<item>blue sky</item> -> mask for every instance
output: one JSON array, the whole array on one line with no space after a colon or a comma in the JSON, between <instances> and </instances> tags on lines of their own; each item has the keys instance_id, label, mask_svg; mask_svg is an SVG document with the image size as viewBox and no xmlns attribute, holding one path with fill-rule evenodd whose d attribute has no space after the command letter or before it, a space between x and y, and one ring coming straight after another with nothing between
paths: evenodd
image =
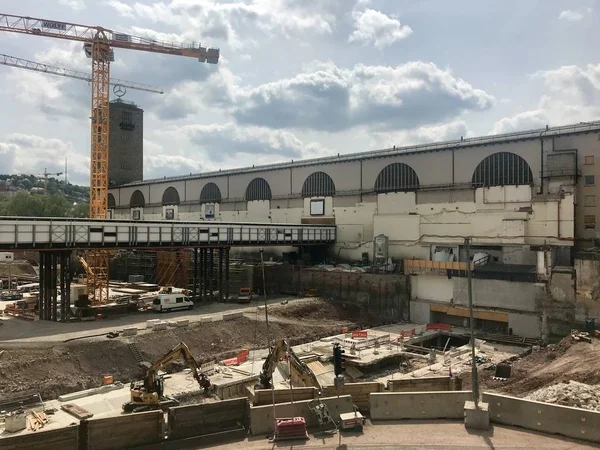
<instances>
[{"instance_id":1,"label":"blue sky","mask_svg":"<svg viewBox=\"0 0 600 450\"><path fill-rule=\"evenodd\" d=\"M164 95L128 91L125 97L145 109L145 178L150 178L388 147L600 119L600 62L595 44L600 41L600 6L593 0L301 0L63 0L46 1L3 2L0 12L98 26L141 36L185 42L195 41L221 48L222 60L217 67L182 58L115 49L112 77L162 86ZM90 91L87 83L1 66L0 75L4 101L0 113L0 173L59 171L67 153L71 181L87 185L89 174L89 127ZM88 72L91 68L79 43L0 32L0 53Z\"/></svg>"}]
</instances>

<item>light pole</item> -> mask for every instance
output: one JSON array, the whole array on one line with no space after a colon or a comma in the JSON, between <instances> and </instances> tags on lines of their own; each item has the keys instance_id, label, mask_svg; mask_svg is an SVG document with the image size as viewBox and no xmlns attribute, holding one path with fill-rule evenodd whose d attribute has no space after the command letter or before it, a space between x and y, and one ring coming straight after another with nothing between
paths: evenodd
<instances>
[{"instance_id":1,"label":"light pole","mask_svg":"<svg viewBox=\"0 0 600 450\"><path fill-rule=\"evenodd\" d=\"M474 321L472 286L472 275L470 249L470 238L465 238L465 246L467 254L467 279L469 311L470 332L472 364L471 363L472 375L472 391L473 399L476 409L478 406L479 394L478 383L477 362L476 364L475 347Z\"/></svg>"}]
</instances>

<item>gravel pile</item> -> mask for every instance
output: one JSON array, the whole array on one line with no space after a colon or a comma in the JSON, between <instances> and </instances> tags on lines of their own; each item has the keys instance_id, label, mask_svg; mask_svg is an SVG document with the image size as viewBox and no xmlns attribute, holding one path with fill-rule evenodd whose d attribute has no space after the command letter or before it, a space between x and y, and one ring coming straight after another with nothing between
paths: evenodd
<instances>
[{"instance_id":1,"label":"gravel pile","mask_svg":"<svg viewBox=\"0 0 600 450\"><path fill-rule=\"evenodd\" d=\"M600 386L595 386L577 382L572 380L567 383L562 383L539 389L526 397L527 399L573 407L596 411L600 411Z\"/></svg>"}]
</instances>

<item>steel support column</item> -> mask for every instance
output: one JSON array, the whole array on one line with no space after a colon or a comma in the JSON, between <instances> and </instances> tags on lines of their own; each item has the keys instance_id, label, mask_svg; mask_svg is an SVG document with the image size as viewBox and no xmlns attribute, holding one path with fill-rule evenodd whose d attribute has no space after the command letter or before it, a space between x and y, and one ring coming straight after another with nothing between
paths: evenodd
<instances>
[{"instance_id":1,"label":"steel support column","mask_svg":"<svg viewBox=\"0 0 600 450\"><path fill-rule=\"evenodd\" d=\"M61 296L60 315L58 320L65 322L68 320L71 300L70 296L71 280L72 275L71 270L71 251L65 251L60 253L60 265L61 269L60 274L60 286Z\"/></svg>"},{"instance_id":2,"label":"steel support column","mask_svg":"<svg viewBox=\"0 0 600 450\"><path fill-rule=\"evenodd\" d=\"M219 297L219 301L223 302L223 294L224 290L223 281L223 274L224 254L224 250L221 246L218 250L218 283Z\"/></svg>"},{"instance_id":3,"label":"steel support column","mask_svg":"<svg viewBox=\"0 0 600 450\"><path fill-rule=\"evenodd\" d=\"M209 296L211 301L213 300L214 284L214 251L213 247L208 249L209 253L209 286Z\"/></svg>"},{"instance_id":4,"label":"steel support column","mask_svg":"<svg viewBox=\"0 0 600 450\"><path fill-rule=\"evenodd\" d=\"M66 252L40 252L39 279L39 287L38 316L40 320L58 321L67 315L65 308L68 310L70 299L70 272L63 282L63 272L67 273L71 271L69 262L70 252ZM59 263L61 266L60 287L61 295L64 296L61 303L60 314L58 307L58 295L57 282L59 281L58 272Z\"/></svg>"},{"instance_id":5,"label":"steel support column","mask_svg":"<svg viewBox=\"0 0 600 450\"><path fill-rule=\"evenodd\" d=\"M225 250L225 301L229 301L229 292L230 272L230 264L229 260L230 256L230 247L226 247Z\"/></svg>"},{"instance_id":6,"label":"steel support column","mask_svg":"<svg viewBox=\"0 0 600 450\"><path fill-rule=\"evenodd\" d=\"M193 248L193 281L192 294L195 299L197 295L197 286L198 264L198 250L197 248Z\"/></svg>"}]
</instances>

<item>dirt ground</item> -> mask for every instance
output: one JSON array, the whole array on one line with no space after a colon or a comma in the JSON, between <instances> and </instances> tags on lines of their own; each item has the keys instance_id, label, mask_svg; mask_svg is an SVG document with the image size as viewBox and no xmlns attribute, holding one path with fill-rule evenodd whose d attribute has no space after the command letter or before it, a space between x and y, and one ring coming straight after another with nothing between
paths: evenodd
<instances>
[{"instance_id":1,"label":"dirt ground","mask_svg":"<svg viewBox=\"0 0 600 450\"><path fill-rule=\"evenodd\" d=\"M511 362L511 377L505 381L493 380L495 370L479 370L479 377L480 389L499 392L514 396L523 397L542 387L572 380L592 385L600 384L600 339L592 339L592 343L576 342L569 335L556 344L550 345ZM464 374L463 385L468 390L471 385L470 374Z\"/></svg>"},{"instance_id":2,"label":"dirt ground","mask_svg":"<svg viewBox=\"0 0 600 450\"><path fill-rule=\"evenodd\" d=\"M49 348L13 347L7 348L0 356L0 398L12 394L30 392L39 392L43 399L50 399L62 394L99 386L104 375L111 374L117 381L128 382L141 376L141 371L127 345L127 340L121 338L115 339L97 338L74 341ZM185 342L200 363L213 360L220 360L234 356L242 349L266 348L268 342L266 324L263 317L255 318L250 314L245 317L227 321L191 324L188 328L170 328L164 331L140 335L133 338L139 347L144 359L154 362L181 341ZM271 334L275 339L285 337L294 345L311 341L340 332L342 326L360 322L360 311L334 307L320 300L312 299L299 304L279 305L269 308ZM183 369L182 363L173 363L170 370ZM356 321L352 322L353 313Z\"/></svg>"}]
</instances>

